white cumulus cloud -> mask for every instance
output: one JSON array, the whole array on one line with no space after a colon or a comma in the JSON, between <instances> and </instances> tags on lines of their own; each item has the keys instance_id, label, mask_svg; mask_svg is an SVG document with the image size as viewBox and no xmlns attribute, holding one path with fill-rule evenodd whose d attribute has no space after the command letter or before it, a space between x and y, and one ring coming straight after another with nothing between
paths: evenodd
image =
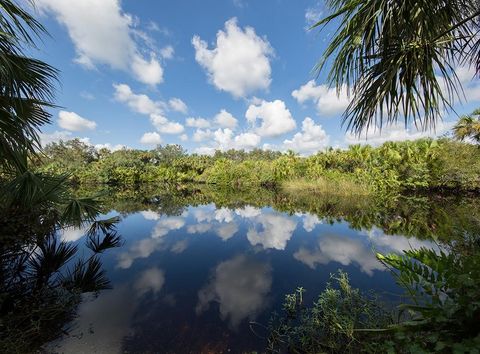
<instances>
[{"instance_id":1,"label":"white cumulus cloud","mask_svg":"<svg viewBox=\"0 0 480 354\"><path fill-rule=\"evenodd\" d=\"M214 132L214 140L216 144L216 148L223 151L231 149L241 149L250 150L256 147L261 142L261 138L258 134L248 132L244 133L234 136L233 131L228 128L223 129L219 129Z\"/></svg>"},{"instance_id":2,"label":"white cumulus cloud","mask_svg":"<svg viewBox=\"0 0 480 354\"><path fill-rule=\"evenodd\" d=\"M140 143L147 145L156 145L161 144L162 140L160 135L158 133L154 132L146 132L148 133L144 133L140 140Z\"/></svg>"},{"instance_id":3,"label":"white cumulus cloud","mask_svg":"<svg viewBox=\"0 0 480 354\"><path fill-rule=\"evenodd\" d=\"M224 320L228 319L231 326L235 328L246 318L253 319L264 309L267 304L267 296L270 291L272 283L272 270L269 264L261 263L246 257L245 255L239 255L218 265L213 272L211 280L198 293L198 301L196 307L196 313L200 314L207 310L212 302L218 304L221 318Z\"/></svg>"},{"instance_id":4,"label":"white cumulus cloud","mask_svg":"<svg viewBox=\"0 0 480 354\"><path fill-rule=\"evenodd\" d=\"M106 64L113 68L129 72L139 81L146 84L155 85L163 82L163 69L153 49L144 45L137 39L134 20L132 16L122 11L120 0L84 0L80 1L72 0L38 0L36 3L43 12L53 14L58 22L67 28L68 33L75 47L77 56L75 62L89 69L93 69L98 64Z\"/></svg>"},{"instance_id":5,"label":"white cumulus cloud","mask_svg":"<svg viewBox=\"0 0 480 354\"><path fill-rule=\"evenodd\" d=\"M214 122L221 127L233 129L237 126L238 122L236 118L230 113L224 109L222 109L214 118Z\"/></svg>"},{"instance_id":6,"label":"white cumulus cloud","mask_svg":"<svg viewBox=\"0 0 480 354\"><path fill-rule=\"evenodd\" d=\"M284 102L280 100L276 100L272 102L264 101L256 105L250 105L245 114L247 121L254 125L256 124L257 120L261 121L260 126L255 126L255 131L258 135L268 137L273 137L281 135L295 129L296 123L292 116L290 111L287 108Z\"/></svg>"},{"instance_id":7,"label":"white cumulus cloud","mask_svg":"<svg viewBox=\"0 0 480 354\"><path fill-rule=\"evenodd\" d=\"M338 94L336 88L331 88L327 85L316 85L315 81L311 80L296 90L292 91L292 96L301 104L311 100L316 106L318 114L322 116L332 116L336 114L343 113L349 104L349 98L347 94L347 90L345 85Z\"/></svg>"},{"instance_id":8,"label":"white cumulus cloud","mask_svg":"<svg viewBox=\"0 0 480 354\"><path fill-rule=\"evenodd\" d=\"M306 153L314 153L328 146L329 142L329 137L321 125L316 125L314 121L310 117L306 117L302 123L302 131L295 134L291 140L284 140L283 144L284 144L285 149L290 149L297 152Z\"/></svg>"},{"instance_id":9,"label":"white cumulus cloud","mask_svg":"<svg viewBox=\"0 0 480 354\"><path fill-rule=\"evenodd\" d=\"M247 233L247 238L252 245L260 244L265 249L273 248L279 250L284 250L288 241L290 240L297 226L297 222L289 218L279 214L262 214L255 218L258 227L250 228Z\"/></svg>"},{"instance_id":10,"label":"white cumulus cloud","mask_svg":"<svg viewBox=\"0 0 480 354\"><path fill-rule=\"evenodd\" d=\"M168 105L161 101L154 101L148 95L134 93L128 85L124 84L114 84L115 93L114 94L114 98L118 101L127 104L132 111L149 116L152 124L159 133L168 134L180 134L184 132L184 126L177 122L170 121L165 117L163 111ZM170 100L169 105L173 108L174 105L177 109L184 103L179 99Z\"/></svg>"},{"instance_id":11,"label":"white cumulus cloud","mask_svg":"<svg viewBox=\"0 0 480 354\"><path fill-rule=\"evenodd\" d=\"M59 114L58 125L62 128L71 131L77 131L94 130L97 126L96 122L87 119L82 117L74 112L60 111Z\"/></svg>"},{"instance_id":12,"label":"white cumulus cloud","mask_svg":"<svg viewBox=\"0 0 480 354\"><path fill-rule=\"evenodd\" d=\"M172 122L170 121L165 117L161 115L157 114L153 114L151 115L150 116L150 120L152 124L156 129L158 132L166 134L179 134L183 133L184 129L183 125L177 122Z\"/></svg>"},{"instance_id":13,"label":"white cumulus cloud","mask_svg":"<svg viewBox=\"0 0 480 354\"><path fill-rule=\"evenodd\" d=\"M114 94L114 98L118 101L127 104L130 109L135 112L148 115L151 114L157 114L162 112L163 102L153 100L145 94L138 94L134 93L128 85L124 84L114 84L113 86L115 91Z\"/></svg>"},{"instance_id":14,"label":"white cumulus cloud","mask_svg":"<svg viewBox=\"0 0 480 354\"><path fill-rule=\"evenodd\" d=\"M172 110L185 114L188 112L188 108L186 104L179 98L171 98L169 101L169 105Z\"/></svg>"},{"instance_id":15,"label":"white cumulus cloud","mask_svg":"<svg viewBox=\"0 0 480 354\"><path fill-rule=\"evenodd\" d=\"M225 29L218 31L216 39L216 47L209 49L207 43L198 36L194 36L192 41L195 51L195 56L196 60L207 72L209 79L216 88L230 93L235 97L244 97L255 91L268 89L271 82L271 72L270 59L273 55L273 50L266 38L262 38L256 35L255 30L251 27L247 27L243 29L238 26L236 18L232 18L225 23Z\"/></svg>"},{"instance_id":16,"label":"white cumulus cloud","mask_svg":"<svg viewBox=\"0 0 480 354\"><path fill-rule=\"evenodd\" d=\"M170 46L167 46L163 47L160 51L161 56L165 59L172 59L174 55L174 51L175 52L173 47L169 45Z\"/></svg>"},{"instance_id":17,"label":"white cumulus cloud","mask_svg":"<svg viewBox=\"0 0 480 354\"><path fill-rule=\"evenodd\" d=\"M207 120L203 118L198 118L190 117L186 119L186 125L189 127L199 128L202 129L210 127L210 122Z\"/></svg>"}]
</instances>

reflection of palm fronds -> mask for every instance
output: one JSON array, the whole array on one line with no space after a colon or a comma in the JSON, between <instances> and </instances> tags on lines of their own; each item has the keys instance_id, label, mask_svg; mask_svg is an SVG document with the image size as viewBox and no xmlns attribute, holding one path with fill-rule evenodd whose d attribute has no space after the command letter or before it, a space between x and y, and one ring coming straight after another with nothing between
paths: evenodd
<instances>
[{"instance_id":1,"label":"reflection of palm fronds","mask_svg":"<svg viewBox=\"0 0 480 354\"><path fill-rule=\"evenodd\" d=\"M95 253L102 253L106 250L117 247L121 246L122 243L121 238L116 232L106 232L102 239L98 234L92 235L88 237L87 246L90 249Z\"/></svg>"},{"instance_id":2,"label":"reflection of palm fronds","mask_svg":"<svg viewBox=\"0 0 480 354\"><path fill-rule=\"evenodd\" d=\"M98 257L94 256L86 262L80 260L76 262L72 270L69 270L62 280L63 286L67 289L77 291L82 293L85 292L96 292L105 289L110 288L110 284L105 272L101 267L101 263Z\"/></svg>"},{"instance_id":3,"label":"reflection of palm fronds","mask_svg":"<svg viewBox=\"0 0 480 354\"><path fill-rule=\"evenodd\" d=\"M48 285L52 275L57 272L74 257L77 251L77 247L72 244L68 244L64 242L58 242L57 237L51 236L39 243L37 249L28 260L28 265L27 269L31 277L35 279L37 289L42 287Z\"/></svg>"}]
</instances>

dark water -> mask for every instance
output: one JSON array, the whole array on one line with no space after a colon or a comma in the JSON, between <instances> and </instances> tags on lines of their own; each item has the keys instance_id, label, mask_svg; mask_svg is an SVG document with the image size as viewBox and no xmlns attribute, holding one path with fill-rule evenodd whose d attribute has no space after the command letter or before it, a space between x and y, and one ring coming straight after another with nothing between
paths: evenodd
<instances>
[{"instance_id":1,"label":"dark water","mask_svg":"<svg viewBox=\"0 0 480 354\"><path fill-rule=\"evenodd\" d=\"M70 335L50 345L48 350L69 353L169 352L177 353L262 351L264 328L273 310L279 311L285 294L293 292L298 285L307 288L306 301L311 302L322 291L331 274L340 268L348 272L353 286L366 290L374 290L388 296L399 291L392 277L375 258L375 252L396 252L421 246L436 247L432 237L444 243L446 236L460 231L458 225L469 227L467 220L477 212L474 202L458 199L409 198L379 207L376 201L366 206L355 201L329 201L325 207L324 200L292 200L274 193L261 197L256 192L238 196L216 191L209 195L198 191L194 193L135 194L131 196L113 195L109 215L122 215L119 231L125 241L124 246L104 255L104 265L114 289L102 292L97 299L86 299L79 308L79 316ZM66 230L62 238L82 244L83 230Z\"/></svg>"}]
</instances>

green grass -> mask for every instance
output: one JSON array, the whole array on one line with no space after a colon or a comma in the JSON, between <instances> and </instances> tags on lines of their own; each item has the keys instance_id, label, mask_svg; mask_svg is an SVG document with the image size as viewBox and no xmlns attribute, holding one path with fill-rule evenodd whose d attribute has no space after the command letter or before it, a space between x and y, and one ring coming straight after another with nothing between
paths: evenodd
<instances>
[{"instance_id":1,"label":"green grass","mask_svg":"<svg viewBox=\"0 0 480 354\"><path fill-rule=\"evenodd\" d=\"M336 179L334 180L321 177L314 180L298 179L281 182L281 187L282 191L288 194L301 195L307 194L308 195L314 194L315 195L326 195L324 194L339 196L343 196L347 197L352 196L369 196L372 192L367 185L347 179Z\"/></svg>"}]
</instances>

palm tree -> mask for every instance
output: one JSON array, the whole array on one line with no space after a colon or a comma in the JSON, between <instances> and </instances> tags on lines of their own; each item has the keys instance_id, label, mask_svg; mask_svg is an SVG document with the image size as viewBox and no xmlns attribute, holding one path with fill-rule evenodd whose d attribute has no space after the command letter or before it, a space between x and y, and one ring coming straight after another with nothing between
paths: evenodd
<instances>
[{"instance_id":1,"label":"palm tree","mask_svg":"<svg viewBox=\"0 0 480 354\"><path fill-rule=\"evenodd\" d=\"M450 0L327 0L327 5L333 13L315 24L312 28L323 27L332 22L339 26L316 68L317 74L327 63L331 64L328 79L339 90L347 88L351 96L351 102L344 114L343 121L352 131L359 133L371 126L381 127L385 123L395 123L402 119L405 125L412 123L423 128L434 127L444 109L448 111L455 100L462 97L462 90L455 70L458 65L474 65L480 72L480 37L478 37L480 8L478 1Z\"/></svg>"},{"instance_id":2,"label":"palm tree","mask_svg":"<svg viewBox=\"0 0 480 354\"><path fill-rule=\"evenodd\" d=\"M480 143L480 110L476 109L471 115L462 116L456 124L453 129L454 135L456 139L463 141L469 138L478 143Z\"/></svg>"},{"instance_id":3,"label":"palm tree","mask_svg":"<svg viewBox=\"0 0 480 354\"><path fill-rule=\"evenodd\" d=\"M35 47L34 39L46 33L44 27L13 0L0 0L0 352L33 352L44 342L64 333L64 324L72 319L75 310L81 300L80 293L96 291L106 288L109 284L101 265L99 254L110 248L120 246L121 240L114 230L117 219L96 220L101 211L95 198L74 198L68 183L68 176L47 174L32 170L31 156L41 149L38 133L41 126L49 122L51 117L48 109L53 106L54 84L57 78L57 70L41 61L25 56L24 51ZM76 246L58 240L59 231L68 227L91 225L87 233L87 246L93 254L85 259L78 255Z\"/></svg>"},{"instance_id":4,"label":"palm tree","mask_svg":"<svg viewBox=\"0 0 480 354\"><path fill-rule=\"evenodd\" d=\"M14 0L0 0L0 163L15 162L16 152L24 149L33 152L40 146L38 133L40 126L50 122L51 114L46 110L53 105L52 101L54 94L54 85L57 78L57 70L43 62L25 55L25 50L35 48L35 40L46 33L45 28L27 12L22 9Z\"/></svg>"}]
</instances>

